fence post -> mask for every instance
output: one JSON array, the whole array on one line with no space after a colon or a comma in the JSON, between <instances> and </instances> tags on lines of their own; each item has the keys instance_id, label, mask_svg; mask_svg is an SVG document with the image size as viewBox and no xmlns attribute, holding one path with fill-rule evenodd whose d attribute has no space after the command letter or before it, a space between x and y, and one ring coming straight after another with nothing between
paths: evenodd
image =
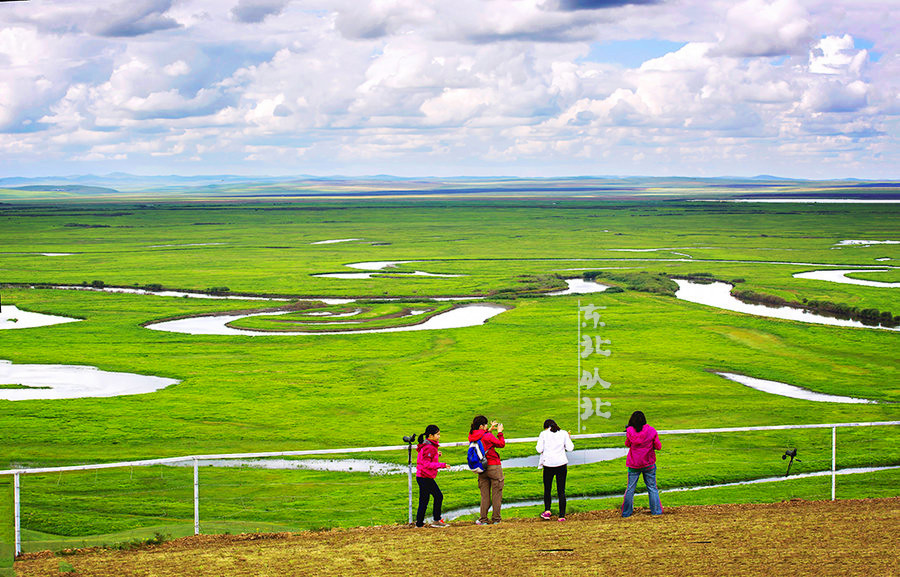
<instances>
[{"instance_id":1,"label":"fence post","mask_svg":"<svg viewBox=\"0 0 900 577\"><path fill-rule=\"evenodd\" d=\"M408 466L408 523L413 523L412 506L412 468L411 463Z\"/></svg>"},{"instance_id":2,"label":"fence post","mask_svg":"<svg viewBox=\"0 0 900 577\"><path fill-rule=\"evenodd\" d=\"M833 435L832 438L832 494L831 499L833 502L836 498L836 431L837 427L833 427L832 430Z\"/></svg>"},{"instance_id":3,"label":"fence post","mask_svg":"<svg viewBox=\"0 0 900 577\"><path fill-rule=\"evenodd\" d=\"M22 551L21 544L21 532L20 509L20 483L19 474L14 474L14 520L15 542L15 554L16 556L20 555Z\"/></svg>"},{"instance_id":4,"label":"fence post","mask_svg":"<svg viewBox=\"0 0 900 577\"><path fill-rule=\"evenodd\" d=\"M200 535L199 496L199 474L198 461L195 457L193 460L194 484L194 529L195 535Z\"/></svg>"}]
</instances>

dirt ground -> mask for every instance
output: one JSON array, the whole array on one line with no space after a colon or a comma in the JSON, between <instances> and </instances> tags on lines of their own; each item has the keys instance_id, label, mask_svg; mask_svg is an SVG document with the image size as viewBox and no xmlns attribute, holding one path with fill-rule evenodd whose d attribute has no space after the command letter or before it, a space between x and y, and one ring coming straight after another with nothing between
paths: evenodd
<instances>
[{"instance_id":1,"label":"dirt ground","mask_svg":"<svg viewBox=\"0 0 900 577\"><path fill-rule=\"evenodd\" d=\"M25 577L55 575L177 577L265 576L270 577L390 575L461 576L713 576L900 576L900 498L830 501L793 501L774 504L668 507L662 517L651 517L645 509L628 519L618 518L614 510L572 515L566 523L535 519L513 520L485 528L462 522L444 530L398 526L285 534L188 537L134 551L86 550L59 557L49 552L26 555L15 563L16 576Z\"/></svg>"}]
</instances>

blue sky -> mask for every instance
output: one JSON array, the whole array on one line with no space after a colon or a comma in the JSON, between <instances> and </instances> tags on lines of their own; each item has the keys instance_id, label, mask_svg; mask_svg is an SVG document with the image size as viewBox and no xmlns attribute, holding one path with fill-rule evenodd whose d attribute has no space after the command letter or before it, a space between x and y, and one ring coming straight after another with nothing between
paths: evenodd
<instances>
[{"instance_id":1,"label":"blue sky","mask_svg":"<svg viewBox=\"0 0 900 577\"><path fill-rule=\"evenodd\" d=\"M897 132L900 113L900 39L897 1L755 0L454 0L134 0L93 3L77 0L0 2L0 176L40 176L121 171L142 174L202 174L467 176L670 175L702 176L771 174L805 178L900 178Z\"/></svg>"}]
</instances>

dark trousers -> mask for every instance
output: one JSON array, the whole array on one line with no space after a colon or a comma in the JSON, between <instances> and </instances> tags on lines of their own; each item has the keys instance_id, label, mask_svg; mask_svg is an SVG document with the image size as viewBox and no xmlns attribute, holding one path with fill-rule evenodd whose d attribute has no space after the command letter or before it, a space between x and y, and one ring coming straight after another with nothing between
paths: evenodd
<instances>
[{"instance_id":1,"label":"dark trousers","mask_svg":"<svg viewBox=\"0 0 900 577\"><path fill-rule=\"evenodd\" d=\"M567 472L567 465L555 467L543 467L544 501L545 511L549 511L551 504L551 489L554 476L556 477L558 502L559 502L559 517L565 517L566 509L566 499L565 488Z\"/></svg>"},{"instance_id":2,"label":"dark trousers","mask_svg":"<svg viewBox=\"0 0 900 577\"><path fill-rule=\"evenodd\" d=\"M416 519L416 526L423 526L427 508L430 497L434 497L433 514L433 518L436 522L441 519L441 511L443 495L434 479L422 477L415 477L419 488L419 501Z\"/></svg>"}]
</instances>

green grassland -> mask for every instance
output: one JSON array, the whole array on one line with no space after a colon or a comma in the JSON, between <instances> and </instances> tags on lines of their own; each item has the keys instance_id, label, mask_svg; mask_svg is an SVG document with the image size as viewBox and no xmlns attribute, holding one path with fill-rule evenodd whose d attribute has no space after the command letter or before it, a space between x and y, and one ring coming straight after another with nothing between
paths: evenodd
<instances>
[{"instance_id":1,"label":"green grassland","mask_svg":"<svg viewBox=\"0 0 900 577\"><path fill-rule=\"evenodd\" d=\"M0 207L0 277L2 302L25 310L82 318L78 323L0 332L0 358L17 363L75 364L180 379L180 384L146 395L47 401L0 401L1 467L50 466L195 454L297 450L398 444L401 436L437 422L447 442L463 440L473 415L481 413L505 422L508 437L536 436L548 416L576 432L577 302L601 305L612 355L594 362L611 387L596 393L611 403L612 417L587 419L585 432L621 431L632 411L642 409L657 429L900 420L897 332L824 326L750 316L680 301L669 295L637 291L549 297L539 293L563 286L561 278L609 268L676 276L704 273L723 280L742 279L740 287L793 300L823 300L900 313L897 290L792 278L792 274L830 264L844 267L884 265L875 258L900 259L900 245L834 247L844 239L898 240L897 205L770 205L570 200L491 200L129 205L24 204ZM274 307L271 301L223 301L40 288L42 284L89 284L94 281L128 287L156 284L173 289L230 288L230 292L296 297L401 297L399 301L366 304L366 321L387 324L407 319L384 319L402 310L452 306L418 301L427 296L482 295L511 309L474 328L380 334L225 336L187 335L146 330L145 323L182 316ZM238 531L394 522L405 519L406 476L203 468L201 515L211 529ZM191 469L157 468L23 477L23 525L34 544L62 538L113 539L176 523L191 528ZM831 430L664 437L659 479L661 487L697 486L784 474L783 449L799 447L803 472L830 468ZM839 467L900 464L900 433L895 426L839 431ZM875 399L882 404L848 405L796 400L754 391L713 374L723 370L792 384L825 393ZM622 490L622 461L572 467L569 484L574 494L608 494ZM448 508L477 504L475 481L470 473L440 473ZM505 499L533 499L541 495L538 470L509 469ZM365 280L322 278L313 274L350 271L349 262L415 260ZM234 326L277 329L274 319L307 321L312 310L345 311L349 304L242 320ZM754 501L786 498L782 483L744 490ZM502 451L504 457L529 455L534 447L519 443ZM441 278L391 275L416 270L465 276ZM887 474L877 493L897 494L896 475ZM896 281L896 271L858 276L873 280ZM579 443L579 448L619 445L617 439ZM447 449L448 461L462 463L462 449ZM382 460L405 463L405 454L375 455ZM316 241L345 238L364 240L313 246ZM620 249L664 249L651 252L625 252ZM75 253L54 257L27 253Z\"/></svg>"},{"instance_id":2,"label":"green grassland","mask_svg":"<svg viewBox=\"0 0 900 577\"><path fill-rule=\"evenodd\" d=\"M420 324L434 316L452 309L455 305L448 303L405 303L391 302L364 305L360 312L346 318L322 317L309 316L310 312L333 312L337 314L345 314L353 312L354 308L344 305L314 307L304 311L271 316L259 316L239 319L228 323L228 327L277 332L282 331L325 332L379 329Z\"/></svg>"}]
</instances>

